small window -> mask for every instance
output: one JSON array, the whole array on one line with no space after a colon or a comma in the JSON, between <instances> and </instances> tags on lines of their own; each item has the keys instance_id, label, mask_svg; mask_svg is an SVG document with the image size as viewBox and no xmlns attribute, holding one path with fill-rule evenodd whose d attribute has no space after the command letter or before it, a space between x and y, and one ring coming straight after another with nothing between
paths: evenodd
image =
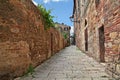
<instances>
[{"instance_id":1,"label":"small window","mask_svg":"<svg viewBox=\"0 0 120 80\"><path fill-rule=\"evenodd\" d=\"M65 29L64 27L64 31L67 31L68 30L67 26Z\"/></svg>"},{"instance_id":2,"label":"small window","mask_svg":"<svg viewBox=\"0 0 120 80\"><path fill-rule=\"evenodd\" d=\"M85 18L85 28L87 24L87 20Z\"/></svg>"}]
</instances>

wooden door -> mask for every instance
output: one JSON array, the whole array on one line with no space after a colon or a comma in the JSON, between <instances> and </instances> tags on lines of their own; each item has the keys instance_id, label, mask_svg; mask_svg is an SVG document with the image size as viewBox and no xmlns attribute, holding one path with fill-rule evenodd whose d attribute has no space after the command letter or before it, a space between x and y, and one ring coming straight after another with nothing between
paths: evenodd
<instances>
[{"instance_id":1,"label":"wooden door","mask_svg":"<svg viewBox=\"0 0 120 80\"><path fill-rule=\"evenodd\" d=\"M85 32L85 51L88 51L88 31L86 27Z\"/></svg>"},{"instance_id":2,"label":"wooden door","mask_svg":"<svg viewBox=\"0 0 120 80\"><path fill-rule=\"evenodd\" d=\"M104 33L104 26L103 26L99 28L99 41L100 53L100 61L103 62L105 61L105 48L104 44L105 40Z\"/></svg>"}]
</instances>

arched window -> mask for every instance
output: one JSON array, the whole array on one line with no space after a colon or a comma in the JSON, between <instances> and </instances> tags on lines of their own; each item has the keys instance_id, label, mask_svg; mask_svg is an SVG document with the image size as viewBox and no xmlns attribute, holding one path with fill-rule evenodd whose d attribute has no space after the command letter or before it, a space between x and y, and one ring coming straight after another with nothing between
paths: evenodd
<instances>
[{"instance_id":1,"label":"arched window","mask_svg":"<svg viewBox=\"0 0 120 80\"><path fill-rule=\"evenodd\" d=\"M85 18L85 28L87 24L87 20Z\"/></svg>"},{"instance_id":2,"label":"arched window","mask_svg":"<svg viewBox=\"0 0 120 80\"><path fill-rule=\"evenodd\" d=\"M67 31L69 29L66 27L65 26L64 31Z\"/></svg>"}]
</instances>

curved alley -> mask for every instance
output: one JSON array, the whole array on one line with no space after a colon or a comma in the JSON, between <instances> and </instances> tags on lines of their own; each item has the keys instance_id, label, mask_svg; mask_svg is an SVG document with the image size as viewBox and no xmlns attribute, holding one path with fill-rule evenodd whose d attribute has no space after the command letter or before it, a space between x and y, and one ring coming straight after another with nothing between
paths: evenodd
<instances>
[{"instance_id":1,"label":"curved alley","mask_svg":"<svg viewBox=\"0 0 120 80\"><path fill-rule=\"evenodd\" d=\"M34 75L24 76L20 78L14 79L17 80L109 80L108 77L108 76L105 72L105 67L101 64L97 62L92 58L88 56L82 52L76 47L75 46L72 46L68 47L56 54L48 60L43 63L34 70L36 71L32 74Z\"/></svg>"}]
</instances>

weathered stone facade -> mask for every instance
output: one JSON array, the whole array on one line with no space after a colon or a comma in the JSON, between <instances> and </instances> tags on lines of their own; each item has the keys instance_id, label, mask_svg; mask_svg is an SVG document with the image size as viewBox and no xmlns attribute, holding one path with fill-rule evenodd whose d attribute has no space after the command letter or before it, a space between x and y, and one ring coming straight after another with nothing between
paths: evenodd
<instances>
[{"instance_id":1,"label":"weathered stone facade","mask_svg":"<svg viewBox=\"0 0 120 80\"><path fill-rule=\"evenodd\" d=\"M65 40L65 44L66 46L70 46L70 33L71 27L67 25L63 24L65 23L59 24L61 23L56 23L56 27L58 31L62 34Z\"/></svg>"},{"instance_id":2,"label":"weathered stone facade","mask_svg":"<svg viewBox=\"0 0 120 80\"><path fill-rule=\"evenodd\" d=\"M32 64L34 68L35 67L45 60L49 58L54 54L65 47L65 41L60 32L55 29L56 28L51 28L47 30L44 30L43 18L41 15L41 14L37 8L32 2L31 0L0 0L0 80L10 80L8 79L12 77L12 78L23 75L25 73L31 63Z\"/></svg>"},{"instance_id":3,"label":"weathered stone facade","mask_svg":"<svg viewBox=\"0 0 120 80\"><path fill-rule=\"evenodd\" d=\"M74 18L74 22L76 41L76 45L83 51L87 54L91 56L97 60L98 61L103 62L107 62L108 65L107 70L119 76L120 74L120 16L120 0L74 0L74 9L72 18L73 16Z\"/></svg>"},{"instance_id":4,"label":"weathered stone facade","mask_svg":"<svg viewBox=\"0 0 120 80\"><path fill-rule=\"evenodd\" d=\"M31 59L29 55L30 55L29 45L24 41L14 42L7 41L5 42L0 43L0 79L7 80L7 78L9 78L13 76L18 76L23 74L24 72L24 70L25 72L27 67L28 69L30 62L31 64ZM4 78L6 79L3 79Z\"/></svg>"}]
</instances>

